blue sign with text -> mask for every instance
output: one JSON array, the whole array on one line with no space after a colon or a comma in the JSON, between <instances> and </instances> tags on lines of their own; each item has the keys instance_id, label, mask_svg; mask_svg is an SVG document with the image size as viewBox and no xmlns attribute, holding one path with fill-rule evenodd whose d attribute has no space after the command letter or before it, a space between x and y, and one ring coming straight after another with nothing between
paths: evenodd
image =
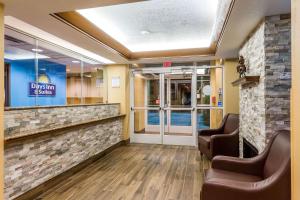
<instances>
[{"instance_id":1,"label":"blue sign with text","mask_svg":"<svg viewBox=\"0 0 300 200\"><path fill-rule=\"evenodd\" d=\"M56 85L48 83L42 83L30 82L29 85L29 96L47 96L54 97L56 94Z\"/></svg>"}]
</instances>

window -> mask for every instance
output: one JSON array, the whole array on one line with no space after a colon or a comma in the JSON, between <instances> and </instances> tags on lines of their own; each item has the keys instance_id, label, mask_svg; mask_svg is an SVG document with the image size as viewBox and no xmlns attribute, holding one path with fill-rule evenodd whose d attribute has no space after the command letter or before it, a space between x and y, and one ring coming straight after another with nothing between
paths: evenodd
<instances>
[{"instance_id":1,"label":"window","mask_svg":"<svg viewBox=\"0 0 300 200\"><path fill-rule=\"evenodd\" d=\"M50 106L56 106L72 104L84 104L103 103L104 95L104 82L105 80L101 64L98 62L72 51L56 45L30 37L14 31L7 29L5 31L5 92L6 96L5 101L5 106L10 107Z\"/></svg>"}]
</instances>

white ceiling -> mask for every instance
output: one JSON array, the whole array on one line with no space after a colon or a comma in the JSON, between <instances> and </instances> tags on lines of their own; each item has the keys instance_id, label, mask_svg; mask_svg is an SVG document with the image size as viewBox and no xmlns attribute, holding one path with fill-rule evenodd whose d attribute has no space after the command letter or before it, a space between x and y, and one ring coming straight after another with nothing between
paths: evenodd
<instances>
[{"instance_id":1,"label":"white ceiling","mask_svg":"<svg viewBox=\"0 0 300 200\"><path fill-rule=\"evenodd\" d=\"M222 58L238 58L238 52L241 46L250 33L256 28L258 24L265 16L269 16L279 14L286 14L291 12L291 0L236 0L233 8L220 44L215 56Z\"/></svg>"},{"instance_id":2,"label":"white ceiling","mask_svg":"<svg viewBox=\"0 0 300 200\"><path fill-rule=\"evenodd\" d=\"M101 44L93 39L56 19L48 14L53 13L77 10L97 7L111 5L111 2L117 2L117 0L74 0L70 1L54 0L22 0L0 0L0 2L5 3L5 15L10 15L34 26L55 36L74 44L77 46L102 56L117 63L148 62L159 62L164 61L167 59L180 61L191 60L197 61L200 60L211 59L215 57L192 56L173 58L166 58L144 59L133 61L129 61L123 57L117 52ZM252 30L256 27L257 23L265 16L275 14L286 13L290 12L290 0L237 0L233 9L219 47L218 46L217 56L225 58L230 57L236 57L239 47ZM136 2L137 0L131 0Z\"/></svg>"},{"instance_id":3,"label":"white ceiling","mask_svg":"<svg viewBox=\"0 0 300 200\"><path fill-rule=\"evenodd\" d=\"M154 0L149 1L102 7L80 10L77 11L83 16L109 35L111 36L133 52L168 50L180 49L199 48L209 47L211 43L217 12L218 4L218 0Z\"/></svg>"},{"instance_id":4,"label":"white ceiling","mask_svg":"<svg viewBox=\"0 0 300 200\"><path fill-rule=\"evenodd\" d=\"M16 0L0 0L5 6L5 16L12 16L39 29L68 42L101 56L117 63L128 63L128 60L123 57L117 52L103 45L91 38L85 35L80 32L56 19L49 14L53 13L67 11L72 11L78 9L82 9L86 8L103 6L111 4L112 0L88 0L90 1L82 0L72 0L72 2L68 1L56 0L28 0L24 1ZM138 1L136 0L130 0L133 1Z\"/></svg>"}]
</instances>

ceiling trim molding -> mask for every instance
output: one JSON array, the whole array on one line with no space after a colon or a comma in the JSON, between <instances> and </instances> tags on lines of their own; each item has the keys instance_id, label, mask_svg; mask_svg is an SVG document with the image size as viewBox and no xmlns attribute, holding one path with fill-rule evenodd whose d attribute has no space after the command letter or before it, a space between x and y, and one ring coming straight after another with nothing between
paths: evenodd
<instances>
[{"instance_id":1,"label":"ceiling trim molding","mask_svg":"<svg viewBox=\"0 0 300 200\"><path fill-rule=\"evenodd\" d=\"M130 54L125 54L117 48L117 49L114 48L110 45L101 40L97 37L90 33L83 27L78 27L76 24L75 26L73 20L77 21L76 20L77 17L81 17L83 22L83 24L89 24L89 26L93 26L90 22L82 17L78 14L76 12L72 11L72 12L68 12L60 13L50 14L50 16L51 16L63 23L88 37L101 45L105 48L112 52L121 56L126 59L128 59L129 56L130 58ZM105 35L107 39L109 39L113 40L112 38L102 31L101 30L101 34ZM68 16L72 13L73 13L78 16L74 17L75 18ZM100 31L100 29L97 29L97 31Z\"/></svg>"},{"instance_id":2,"label":"ceiling trim molding","mask_svg":"<svg viewBox=\"0 0 300 200\"><path fill-rule=\"evenodd\" d=\"M216 45L216 51L217 51L220 45L223 38L224 33L228 23L230 17L233 9L236 2L236 0L232 0L229 7L228 12L227 11L226 17L224 22L220 33L217 40Z\"/></svg>"}]
</instances>

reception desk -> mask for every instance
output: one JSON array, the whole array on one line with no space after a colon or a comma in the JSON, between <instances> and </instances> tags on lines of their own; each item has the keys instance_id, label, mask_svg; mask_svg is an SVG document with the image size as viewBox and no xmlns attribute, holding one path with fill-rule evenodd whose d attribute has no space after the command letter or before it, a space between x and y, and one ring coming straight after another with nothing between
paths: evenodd
<instances>
[{"instance_id":1,"label":"reception desk","mask_svg":"<svg viewBox=\"0 0 300 200\"><path fill-rule=\"evenodd\" d=\"M125 116L120 114L120 104L94 104L90 105L58 106L54 107L13 108L6 109L4 119L5 117L5 199L18 199L31 198L39 192L46 188L47 185L52 185L66 174L71 172L81 166L98 158L106 151L123 143L123 117Z\"/></svg>"}]
</instances>

